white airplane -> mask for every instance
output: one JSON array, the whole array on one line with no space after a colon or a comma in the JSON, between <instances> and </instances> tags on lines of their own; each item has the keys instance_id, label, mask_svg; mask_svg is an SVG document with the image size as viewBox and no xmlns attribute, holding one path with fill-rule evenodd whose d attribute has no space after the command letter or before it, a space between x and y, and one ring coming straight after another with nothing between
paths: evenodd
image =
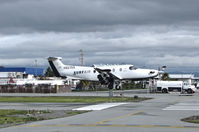
<instances>
[{"instance_id":1,"label":"white airplane","mask_svg":"<svg viewBox=\"0 0 199 132\"><path fill-rule=\"evenodd\" d=\"M145 69L137 68L132 65L93 65L92 67L80 66L64 65L61 60L63 59L60 57L50 57L49 56L48 61L53 71L57 77L65 77L76 78L80 80L97 81L98 81L103 85L108 85L108 88L111 89L115 88L116 89L120 89L121 87L121 81L124 80L141 80L151 78L158 76L158 70L149 69Z\"/></svg>"}]
</instances>

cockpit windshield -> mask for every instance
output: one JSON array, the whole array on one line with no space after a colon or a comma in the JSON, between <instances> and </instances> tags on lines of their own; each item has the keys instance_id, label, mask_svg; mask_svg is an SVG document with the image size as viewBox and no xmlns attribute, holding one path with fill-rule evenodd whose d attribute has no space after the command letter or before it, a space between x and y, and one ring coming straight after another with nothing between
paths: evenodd
<instances>
[{"instance_id":1,"label":"cockpit windshield","mask_svg":"<svg viewBox=\"0 0 199 132\"><path fill-rule=\"evenodd\" d=\"M133 66L130 66L129 69L132 70L136 70L137 68Z\"/></svg>"}]
</instances>

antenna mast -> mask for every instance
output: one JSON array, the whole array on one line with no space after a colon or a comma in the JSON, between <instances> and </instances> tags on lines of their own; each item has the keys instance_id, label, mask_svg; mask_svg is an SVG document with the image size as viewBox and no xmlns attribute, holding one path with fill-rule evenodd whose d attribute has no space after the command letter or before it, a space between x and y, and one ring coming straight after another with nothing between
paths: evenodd
<instances>
[{"instance_id":1,"label":"antenna mast","mask_svg":"<svg viewBox=\"0 0 199 132\"><path fill-rule=\"evenodd\" d=\"M80 56L81 66L85 65L84 64L84 56L83 49L80 49Z\"/></svg>"}]
</instances>

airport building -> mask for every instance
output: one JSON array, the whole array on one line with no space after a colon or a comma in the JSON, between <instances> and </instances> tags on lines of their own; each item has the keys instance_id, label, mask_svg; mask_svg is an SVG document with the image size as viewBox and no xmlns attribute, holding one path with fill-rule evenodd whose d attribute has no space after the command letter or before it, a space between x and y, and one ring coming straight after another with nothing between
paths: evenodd
<instances>
[{"instance_id":1,"label":"airport building","mask_svg":"<svg viewBox=\"0 0 199 132\"><path fill-rule=\"evenodd\" d=\"M57 78L44 78L46 79L35 78L35 76L44 76L44 69L40 68L36 68L18 67L3 67L5 68L0 68L0 93L58 93L69 92L71 91L71 87L67 81L68 80Z\"/></svg>"},{"instance_id":2,"label":"airport building","mask_svg":"<svg viewBox=\"0 0 199 132\"><path fill-rule=\"evenodd\" d=\"M30 74L36 76L43 76L44 74L44 69L42 68L35 68L19 67L2 67L4 68L0 68L0 78L7 78L11 77L14 78L24 78L24 76Z\"/></svg>"},{"instance_id":3,"label":"airport building","mask_svg":"<svg viewBox=\"0 0 199 132\"><path fill-rule=\"evenodd\" d=\"M169 74L169 78L171 79L178 80L182 81L188 84L192 84L193 83L192 80L194 80L195 76L194 78L194 74Z\"/></svg>"}]
</instances>

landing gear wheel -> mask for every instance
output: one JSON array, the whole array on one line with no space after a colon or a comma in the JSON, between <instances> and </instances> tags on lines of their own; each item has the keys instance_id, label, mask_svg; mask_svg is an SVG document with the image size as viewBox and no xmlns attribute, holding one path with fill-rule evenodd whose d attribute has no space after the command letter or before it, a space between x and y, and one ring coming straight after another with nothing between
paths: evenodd
<instances>
[{"instance_id":1,"label":"landing gear wheel","mask_svg":"<svg viewBox=\"0 0 199 132\"><path fill-rule=\"evenodd\" d=\"M192 89L188 89L187 92L188 94L192 94Z\"/></svg>"},{"instance_id":2,"label":"landing gear wheel","mask_svg":"<svg viewBox=\"0 0 199 132\"><path fill-rule=\"evenodd\" d=\"M120 85L116 85L116 90L120 90L121 88L121 86Z\"/></svg>"},{"instance_id":3,"label":"landing gear wheel","mask_svg":"<svg viewBox=\"0 0 199 132\"><path fill-rule=\"evenodd\" d=\"M162 89L162 93L168 93L167 89L163 88L165 89Z\"/></svg>"}]
</instances>

